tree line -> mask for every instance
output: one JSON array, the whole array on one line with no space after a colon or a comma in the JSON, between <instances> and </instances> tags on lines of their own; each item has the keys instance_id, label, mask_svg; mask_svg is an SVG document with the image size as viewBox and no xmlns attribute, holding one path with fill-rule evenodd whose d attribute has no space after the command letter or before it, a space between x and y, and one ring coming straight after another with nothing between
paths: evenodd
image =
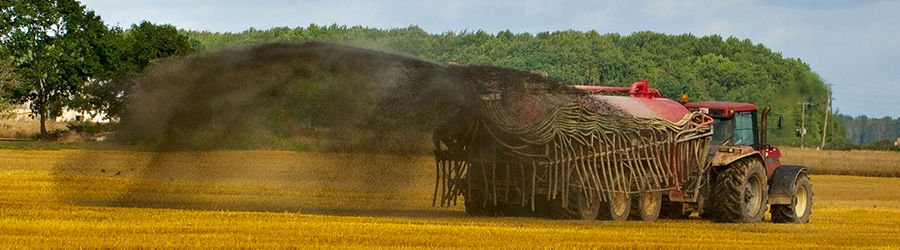
<instances>
[{"instance_id":1,"label":"tree line","mask_svg":"<svg viewBox=\"0 0 900 250\"><path fill-rule=\"evenodd\" d=\"M668 98L677 98L686 93L692 101L715 100L749 102L772 107L771 121L782 116L782 127L773 122L769 123L769 135L773 144L799 146L801 141L797 135L802 123L802 107L798 103L812 103L805 110L806 146L819 146L825 129L824 122L827 89L821 77L812 71L808 64L797 58L787 58L763 45L744 39L714 35L699 37L691 34L671 35L647 31L623 35L613 33L603 34L596 31L565 31L530 33L467 31L431 34L416 26L391 29L377 29L358 26L351 27L339 25L323 26L312 24L306 27L287 28L283 27L264 30L252 29L237 33L198 31L182 31L192 42L198 51L209 51L226 47L247 45L273 41L291 41L295 42L318 41L336 42L379 49L440 63L456 62L465 65L487 65L507 67L529 71L545 71L550 76L570 83L626 86L639 79L647 79ZM837 119L830 119L827 130L829 144L846 142L843 126Z\"/></svg>"},{"instance_id":2,"label":"tree line","mask_svg":"<svg viewBox=\"0 0 900 250\"><path fill-rule=\"evenodd\" d=\"M160 25L144 22L125 29L105 26L99 16L74 0L28 1L0 0L0 84L0 97L4 102L17 104L29 102L34 115L44 120L59 115L63 108L106 113L111 119L121 115L130 87L130 79L158 58L187 55L196 51L212 51L223 48L277 41L305 42L310 41L335 42L382 50L444 64L454 62L465 65L493 65L531 71L545 71L551 77L572 83L626 86L639 79L647 79L666 97L676 99L686 93L692 101L715 100L749 102L773 108L770 120L783 117L782 127L769 123L769 133L772 144L798 146L801 140L796 135L801 123L801 102L823 104L828 93L824 81L798 58L787 58L763 45L748 40L716 35L698 36L690 34L672 35L646 31L624 35L591 31L563 31L532 33L468 31L429 33L416 26L390 29L377 29L358 26L320 25L293 28L251 29L237 33L179 30L170 25ZM826 110L824 105L811 105L805 111L806 146L817 146L821 141ZM828 143L846 142L845 130L839 119L830 119L828 126Z\"/></svg>"},{"instance_id":3,"label":"tree line","mask_svg":"<svg viewBox=\"0 0 900 250\"><path fill-rule=\"evenodd\" d=\"M850 148L858 148L864 146L874 149L888 149L892 148L896 150L900 150L894 143L900 138L900 118L894 119L890 117L874 118L870 118L863 115L855 117L844 115L839 115L838 118L844 125L846 129L848 138L852 143L844 146Z\"/></svg>"}]
</instances>

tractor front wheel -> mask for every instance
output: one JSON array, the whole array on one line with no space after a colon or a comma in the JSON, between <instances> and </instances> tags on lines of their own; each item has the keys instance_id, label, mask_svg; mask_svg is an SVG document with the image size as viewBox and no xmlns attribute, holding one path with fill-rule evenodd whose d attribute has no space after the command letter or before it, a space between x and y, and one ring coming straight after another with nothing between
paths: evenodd
<instances>
[{"instance_id":1,"label":"tractor front wheel","mask_svg":"<svg viewBox=\"0 0 900 250\"><path fill-rule=\"evenodd\" d=\"M772 205L771 208L772 222L777 223L808 223L811 212L813 195L812 186L809 178L806 174L801 172L796 179L794 185L794 193L792 199L792 204L778 205Z\"/></svg>"}]
</instances>

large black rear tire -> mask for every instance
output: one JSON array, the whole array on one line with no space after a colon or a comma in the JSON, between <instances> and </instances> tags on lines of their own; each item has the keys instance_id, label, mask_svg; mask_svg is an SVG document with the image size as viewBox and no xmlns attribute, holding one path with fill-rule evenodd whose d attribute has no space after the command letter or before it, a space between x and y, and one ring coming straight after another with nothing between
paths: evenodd
<instances>
[{"instance_id":1,"label":"large black rear tire","mask_svg":"<svg viewBox=\"0 0 900 250\"><path fill-rule=\"evenodd\" d=\"M763 220L766 208L768 189L766 174L765 170L762 164L759 160L751 158L744 158L724 167L718 174L714 188L711 191L711 203L707 206L710 208L715 221L719 222L742 223L757 223Z\"/></svg>"},{"instance_id":2,"label":"large black rear tire","mask_svg":"<svg viewBox=\"0 0 900 250\"><path fill-rule=\"evenodd\" d=\"M771 208L772 222L777 223L808 223L811 213L813 194L811 181L806 174L801 172L796 179L794 185L794 193L792 196L792 204L772 205Z\"/></svg>"}]
</instances>

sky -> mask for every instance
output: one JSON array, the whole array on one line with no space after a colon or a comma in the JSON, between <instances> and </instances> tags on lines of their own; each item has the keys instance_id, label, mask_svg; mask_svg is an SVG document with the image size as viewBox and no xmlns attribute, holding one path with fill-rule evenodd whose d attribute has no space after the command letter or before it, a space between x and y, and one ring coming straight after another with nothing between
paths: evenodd
<instances>
[{"instance_id":1,"label":"sky","mask_svg":"<svg viewBox=\"0 0 900 250\"><path fill-rule=\"evenodd\" d=\"M249 28L264 29L275 27L305 27L312 23L323 25L333 24L379 28L399 28L416 25L431 33L483 30L492 33L510 29L513 33L571 30L626 34L647 30L671 34L691 33L698 36L717 34L761 43L786 57L801 58L833 88L834 109L843 115L900 118L900 28L900 1L812 0L781 1L777 0L743 1L726 0L710 1L680 0L617 1L599 0L568 1L564 0L397 0L393 1L339 0L267 0L245 1L213 0L80 0L83 4L101 16L108 25L126 27L144 20L160 24L171 24L182 29L224 32L239 32ZM812 108L825 108L825 103Z\"/></svg>"}]
</instances>

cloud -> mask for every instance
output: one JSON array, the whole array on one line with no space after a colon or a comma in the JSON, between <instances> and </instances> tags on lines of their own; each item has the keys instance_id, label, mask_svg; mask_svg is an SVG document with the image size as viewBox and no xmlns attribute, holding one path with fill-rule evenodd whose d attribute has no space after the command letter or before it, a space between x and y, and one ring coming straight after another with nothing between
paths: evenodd
<instances>
[{"instance_id":1,"label":"cloud","mask_svg":"<svg viewBox=\"0 0 900 250\"><path fill-rule=\"evenodd\" d=\"M649 15L661 18L683 18L687 16L696 16L703 15L728 9L741 2L740 1L734 0L709 1L697 0L684 0L680 1L664 0L654 0L644 4L644 12Z\"/></svg>"},{"instance_id":2,"label":"cloud","mask_svg":"<svg viewBox=\"0 0 900 250\"><path fill-rule=\"evenodd\" d=\"M366 2L333 1L309 8L305 8L301 11L293 13L300 20L281 20L286 23L306 21L325 25L335 23L348 25L381 26L390 23L389 19L385 19L382 10L382 5ZM304 13L308 16L303 17Z\"/></svg>"},{"instance_id":3,"label":"cloud","mask_svg":"<svg viewBox=\"0 0 900 250\"><path fill-rule=\"evenodd\" d=\"M575 16L572 22L572 26L577 26L583 29L592 30L596 30L611 29L614 24L615 24L615 20L609 8L604 8L600 7L596 8L584 10L574 15Z\"/></svg>"},{"instance_id":4,"label":"cloud","mask_svg":"<svg viewBox=\"0 0 900 250\"><path fill-rule=\"evenodd\" d=\"M444 1L445 7L443 13L442 11L444 20L455 20L459 19L462 15L463 8L462 7L464 3L459 0L450 0Z\"/></svg>"}]
</instances>

